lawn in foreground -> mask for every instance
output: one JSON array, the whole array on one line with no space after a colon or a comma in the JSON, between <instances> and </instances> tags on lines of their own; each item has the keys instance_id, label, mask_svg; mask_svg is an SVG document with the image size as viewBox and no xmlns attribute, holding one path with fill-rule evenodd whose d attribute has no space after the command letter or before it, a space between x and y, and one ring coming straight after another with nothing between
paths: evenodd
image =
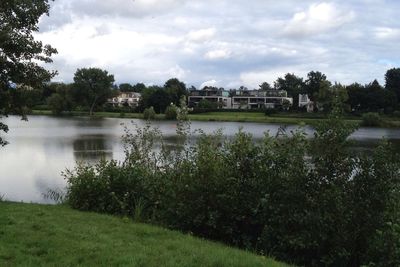
<instances>
[{"instance_id":1,"label":"lawn in foreground","mask_svg":"<svg viewBox=\"0 0 400 267\"><path fill-rule=\"evenodd\" d=\"M152 226L134 223L128 219L93 213L75 211L65 206L56 206L0 202L0 266L288 266L264 257L176 232Z\"/></svg>"}]
</instances>

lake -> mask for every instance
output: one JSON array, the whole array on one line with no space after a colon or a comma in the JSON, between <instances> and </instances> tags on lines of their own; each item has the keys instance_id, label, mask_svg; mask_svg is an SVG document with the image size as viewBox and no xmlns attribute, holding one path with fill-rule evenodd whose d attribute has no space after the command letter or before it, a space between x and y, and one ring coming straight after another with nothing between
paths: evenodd
<instances>
[{"instance_id":1,"label":"lake","mask_svg":"<svg viewBox=\"0 0 400 267\"><path fill-rule=\"evenodd\" d=\"M4 196L7 200L16 201L44 203L49 203L53 202L42 196L50 189L61 189L65 187L65 181L60 173L67 168L73 168L77 161L95 163L102 157L119 160L124 159L123 146L120 138L124 133L124 124L133 129L131 121L139 125L145 125L144 120L120 119L111 118L99 119L94 119L83 117L70 117L62 118L46 116L30 116L28 122L22 121L19 117L11 116L7 118L2 118L2 122L6 123L10 129L8 134L3 135L10 144L0 149L0 196ZM223 122L192 122L191 129L201 129L208 134L221 128L228 137L234 135L241 126L247 132L252 133L256 139L263 138L264 132L269 131L272 135L276 134L280 126L275 124ZM399 145L400 141L400 129L370 128L360 128L350 138L357 140L357 149L371 149L384 137ZM171 121L156 121L152 124L158 127L167 138L167 142L173 143L177 124ZM287 131L294 130L298 126L287 126ZM311 134L313 129L306 127L306 132Z\"/></svg>"}]
</instances>

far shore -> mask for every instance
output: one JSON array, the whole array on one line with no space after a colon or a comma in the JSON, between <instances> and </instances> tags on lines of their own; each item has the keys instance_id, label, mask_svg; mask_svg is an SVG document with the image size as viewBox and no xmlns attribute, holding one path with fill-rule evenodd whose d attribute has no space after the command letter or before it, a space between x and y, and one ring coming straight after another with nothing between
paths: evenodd
<instances>
[{"instance_id":1,"label":"far shore","mask_svg":"<svg viewBox=\"0 0 400 267\"><path fill-rule=\"evenodd\" d=\"M225 112L208 112L197 114L189 114L189 119L193 121L240 122L246 122L293 125L308 125L312 126L327 119L325 116L320 114L298 113L281 113L269 115L268 116L261 112ZM139 113L128 113L106 112L95 112L91 117L98 118L118 118L139 119L143 119L143 114ZM398 118L383 117L383 124L379 127L386 128L396 128L400 127L400 119ZM360 117L352 116L345 116L344 119L349 122L354 123L361 126L362 120ZM71 112L65 113L60 116L89 116L89 112L84 112L75 111ZM52 112L48 110L33 110L31 115L44 115L53 116ZM156 114L155 120L166 120L164 114Z\"/></svg>"}]
</instances>

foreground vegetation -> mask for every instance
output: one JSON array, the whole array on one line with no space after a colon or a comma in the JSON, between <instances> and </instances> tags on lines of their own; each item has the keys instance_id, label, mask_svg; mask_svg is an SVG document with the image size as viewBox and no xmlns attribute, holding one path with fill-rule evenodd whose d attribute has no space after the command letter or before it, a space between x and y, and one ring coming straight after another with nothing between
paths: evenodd
<instances>
[{"instance_id":1,"label":"foreground vegetation","mask_svg":"<svg viewBox=\"0 0 400 267\"><path fill-rule=\"evenodd\" d=\"M65 173L68 184L64 200L75 209L128 216L144 222L149 222L255 251L264 255L271 255L281 260L307 266L398 266L400 262L400 195L400 157L385 141L371 154L354 154L347 138L354 130L354 125L340 119L340 113L334 112L329 119L316 125L314 138L308 140L301 130L291 133L280 132L278 138L267 135L261 143L254 143L251 135L241 131L232 139L227 139L219 132L209 135L202 133L196 143L189 143L189 125L183 121L177 122L180 145L172 150L164 143L160 132L149 125L125 136L126 159L122 163L114 161L104 161L95 166L82 165Z\"/></svg>"},{"instance_id":2,"label":"foreground vegetation","mask_svg":"<svg viewBox=\"0 0 400 267\"><path fill-rule=\"evenodd\" d=\"M165 230L157 227L134 223L129 219L75 211L65 206L54 206L0 202L0 266L7 266L277 266L287 266L267 258L199 239L176 232Z\"/></svg>"}]
</instances>

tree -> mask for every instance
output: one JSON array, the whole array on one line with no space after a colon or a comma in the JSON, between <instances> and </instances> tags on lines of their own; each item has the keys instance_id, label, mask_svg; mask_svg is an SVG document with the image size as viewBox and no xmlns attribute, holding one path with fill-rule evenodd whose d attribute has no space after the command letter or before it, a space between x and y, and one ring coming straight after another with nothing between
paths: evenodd
<instances>
[{"instance_id":1,"label":"tree","mask_svg":"<svg viewBox=\"0 0 400 267\"><path fill-rule=\"evenodd\" d=\"M140 93L144 90L146 89L146 85L142 83L138 83L133 86L132 87L134 92L136 92Z\"/></svg>"},{"instance_id":2,"label":"tree","mask_svg":"<svg viewBox=\"0 0 400 267\"><path fill-rule=\"evenodd\" d=\"M170 120L175 120L177 119L178 107L174 104L172 103L166 108L165 113L165 119Z\"/></svg>"},{"instance_id":3,"label":"tree","mask_svg":"<svg viewBox=\"0 0 400 267\"><path fill-rule=\"evenodd\" d=\"M214 102L212 102L206 99L203 99L199 101L197 108L202 109L216 109L218 108L218 104Z\"/></svg>"},{"instance_id":4,"label":"tree","mask_svg":"<svg viewBox=\"0 0 400 267\"><path fill-rule=\"evenodd\" d=\"M84 105L85 106L90 107L90 115L92 115L95 107L98 106L103 105L112 94L112 87L114 80L114 76L107 73L107 71L96 68L83 68L76 71L74 78L74 97L76 102Z\"/></svg>"},{"instance_id":5,"label":"tree","mask_svg":"<svg viewBox=\"0 0 400 267\"><path fill-rule=\"evenodd\" d=\"M34 40L33 33L38 31L38 22L40 17L44 14L48 14L50 6L48 0L36 0L38 1L21 0L17 1L3 0L0 3L0 115L8 112L19 104L13 102L9 92L17 85L25 85L34 88L41 86L45 82L50 80L57 72L51 72L39 65L39 62L52 63L51 56L58 52L54 48L39 41ZM7 126L0 122L0 131L7 131ZM5 141L0 138L0 145L4 145Z\"/></svg>"},{"instance_id":6,"label":"tree","mask_svg":"<svg viewBox=\"0 0 400 267\"><path fill-rule=\"evenodd\" d=\"M53 94L47 99L47 103L49 107L53 114L58 115L62 113L64 109L64 99L60 94L56 93L54 94Z\"/></svg>"},{"instance_id":7,"label":"tree","mask_svg":"<svg viewBox=\"0 0 400 267\"><path fill-rule=\"evenodd\" d=\"M400 68L393 68L389 70L388 70L385 75L385 82L386 80L385 88L395 93L397 97L398 100L400 100Z\"/></svg>"},{"instance_id":8,"label":"tree","mask_svg":"<svg viewBox=\"0 0 400 267\"><path fill-rule=\"evenodd\" d=\"M60 114L64 111L71 111L73 107L73 102L71 94L71 87L69 84L59 83L53 83L53 87L55 88L56 92L46 99L48 105L53 114L59 115Z\"/></svg>"},{"instance_id":9,"label":"tree","mask_svg":"<svg viewBox=\"0 0 400 267\"><path fill-rule=\"evenodd\" d=\"M348 94L346 88L340 84L334 83L336 84L331 87L326 87L328 86L321 87L319 91L316 93L317 105L319 109L325 112L331 112L334 106L338 108L343 111L348 110L348 106L346 103L348 100Z\"/></svg>"},{"instance_id":10,"label":"tree","mask_svg":"<svg viewBox=\"0 0 400 267\"><path fill-rule=\"evenodd\" d=\"M349 104L352 112L356 112L362 109L363 101L364 96L363 91L365 91L365 87L362 85L358 83L354 83L347 86L346 85L346 90L348 94L348 97L347 104Z\"/></svg>"},{"instance_id":11,"label":"tree","mask_svg":"<svg viewBox=\"0 0 400 267\"><path fill-rule=\"evenodd\" d=\"M164 86L164 88L165 88L172 99L173 103L178 106L179 106L181 97L187 95L187 91L185 83L184 83L180 81L176 78L174 78L167 80Z\"/></svg>"},{"instance_id":12,"label":"tree","mask_svg":"<svg viewBox=\"0 0 400 267\"><path fill-rule=\"evenodd\" d=\"M385 113L389 113L395 110L397 103L397 99L396 95L393 91L385 89L381 86L377 80L376 80L364 86L356 83L346 87L348 94L349 98L347 102L351 107L351 110L355 112L379 112L384 111Z\"/></svg>"},{"instance_id":13,"label":"tree","mask_svg":"<svg viewBox=\"0 0 400 267\"><path fill-rule=\"evenodd\" d=\"M275 89L279 90L283 90L287 91L288 96L293 98L293 106L294 108L298 108L298 98L299 94L303 93L304 89L304 85L303 78L297 76L294 74L288 73L283 77L285 78L278 78L274 83L274 85Z\"/></svg>"},{"instance_id":14,"label":"tree","mask_svg":"<svg viewBox=\"0 0 400 267\"><path fill-rule=\"evenodd\" d=\"M131 84L127 83L121 83L118 88L120 88L118 89L122 92L132 92L133 90L133 86Z\"/></svg>"},{"instance_id":15,"label":"tree","mask_svg":"<svg viewBox=\"0 0 400 267\"><path fill-rule=\"evenodd\" d=\"M308 77L306 81L305 82L305 90L308 95L312 101L316 101L317 99L317 95L320 90L325 90L331 86L331 82L327 80L327 79L326 75L318 71L312 71L308 73L307 77Z\"/></svg>"},{"instance_id":16,"label":"tree","mask_svg":"<svg viewBox=\"0 0 400 267\"><path fill-rule=\"evenodd\" d=\"M174 103L173 100L174 100L168 92L163 88L159 88L152 94L149 100L149 106L153 106L155 111L160 114L165 112L166 108L172 103Z\"/></svg>"},{"instance_id":17,"label":"tree","mask_svg":"<svg viewBox=\"0 0 400 267\"><path fill-rule=\"evenodd\" d=\"M270 90L272 89L271 85L267 82L263 82L260 86L259 84L259 90L266 91Z\"/></svg>"}]
</instances>

